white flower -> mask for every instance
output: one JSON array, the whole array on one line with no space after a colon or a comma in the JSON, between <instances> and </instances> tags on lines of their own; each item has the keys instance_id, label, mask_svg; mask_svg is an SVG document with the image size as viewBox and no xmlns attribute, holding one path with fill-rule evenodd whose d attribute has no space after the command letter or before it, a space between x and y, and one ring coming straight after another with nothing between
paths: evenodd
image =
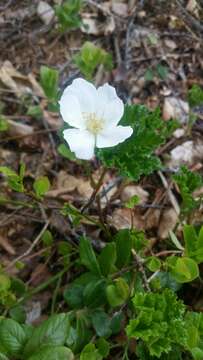
<instances>
[{"instance_id":1,"label":"white flower","mask_svg":"<svg viewBox=\"0 0 203 360\"><path fill-rule=\"evenodd\" d=\"M64 121L74 128L63 130L64 139L69 143L70 150L74 152L77 158L86 160L91 159L94 155L94 151L95 147L102 148L115 146L131 136L133 129L129 126L123 126L117 125L123 115L124 109L124 105L122 101L117 95L114 87L106 84L97 89L89 82L80 78L73 80L72 84L65 89L59 102L60 106L60 111Z\"/></svg>"}]
</instances>

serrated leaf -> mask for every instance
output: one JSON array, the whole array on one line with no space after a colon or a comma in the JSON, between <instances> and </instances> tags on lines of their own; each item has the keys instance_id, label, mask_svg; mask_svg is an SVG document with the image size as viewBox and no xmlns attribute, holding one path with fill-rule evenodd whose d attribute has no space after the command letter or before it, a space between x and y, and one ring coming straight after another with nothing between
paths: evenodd
<instances>
[{"instance_id":1,"label":"serrated leaf","mask_svg":"<svg viewBox=\"0 0 203 360\"><path fill-rule=\"evenodd\" d=\"M133 337L142 340L150 355L160 358L163 353L164 360L166 354L171 352L174 347L178 345L182 345L186 339L186 332L184 319L185 307L181 301L177 299L176 295L170 290L166 289L161 293L137 293L133 299L133 303L135 308L135 318L130 320L129 324L126 329L127 335L129 338Z\"/></svg>"},{"instance_id":2,"label":"serrated leaf","mask_svg":"<svg viewBox=\"0 0 203 360\"><path fill-rule=\"evenodd\" d=\"M164 143L166 139L174 130L176 125L175 125L174 121L164 122L160 116L160 110L149 111L147 108L141 105L126 105L125 108L124 114L119 124L126 126L128 125L133 128L133 133L131 137L124 142L112 148L106 149L98 150L98 156L106 166L117 168L121 174L129 177L137 181L141 175L147 175L156 170L161 168L161 163L159 158L154 155L154 151L162 144Z\"/></svg>"}]
</instances>

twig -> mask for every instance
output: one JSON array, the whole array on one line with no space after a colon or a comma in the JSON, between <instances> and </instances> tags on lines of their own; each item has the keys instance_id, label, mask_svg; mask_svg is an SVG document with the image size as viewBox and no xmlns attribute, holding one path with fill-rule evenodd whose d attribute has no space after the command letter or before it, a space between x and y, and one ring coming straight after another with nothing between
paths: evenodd
<instances>
[{"instance_id":1,"label":"twig","mask_svg":"<svg viewBox=\"0 0 203 360\"><path fill-rule=\"evenodd\" d=\"M169 199L177 214L178 216L180 213L180 208L176 199L172 191L169 186L167 181L165 177L161 171L158 171L158 174L161 180L164 187L167 191Z\"/></svg>"},{"instance_id":2,"label":"twig","mask_svg":"<svg viewBox=\"0 0 203 360\"><path fill-rule=\"evenodd\" d=\"M143 264L142 260L137 254L134 249L132 249L132 253L137 265L139 271L141 272L143 280L143 285L146 290L146 291L150 292L151 291L147 278Z\"/></svg>"},{"instance_id":3,"label":"twig","mask_svg":"<svg viewBox=\"0 0 203 360\"><path fill-rule=\"evenodd\" d=\"M2 139L0 140L0 144L5 142L19 140L17 139L21 139L33 136L40 134L45 134L49 132L56 132L60 129L58 128L54 128L52 129L44 129L38 130L34 132L27 134L20 135L16 136L8 137L4 139Z\"/></svg>"},{"instance_id":4,"label":"twig","mask_svg":"<svg viewBox=\"0 0 203 360\"><path fill-rule=\"evenodd\" d=\"M6 271L12 267L16 262L20 261L25 257L29 255L40 240L42 236L46 230L49 225L50 221L48 220L45 224L40 232L32 243L30 247L22 254L15 259L10 263L6 269Z\"/></svg>"},{"instance_id":5,"label":"twig","mask_svg":"<svg viewBox=\"0 0 203 360\"><path fill-rule=\"evenodd\" d=\"M182 13L188 21L192 22L191 23L195 28L197 30L201 32L203 32L203 25L200 24L192 15L188 13L184 6L183 6L179 0L176 0L176 4L177 4Z\"/></svg>"},{"instance_id":6,"label":"twig","mask_svg":"<svg viewBox=\"0 0 203 360\"><path fill-rule=\"evenodd\" d=\"M160 253L156 253L153 255L157 257L166 256L172 254L182 254L182 251L178 250L164 250L162 251L158 252Z\"/></svg>"}]
</instances>

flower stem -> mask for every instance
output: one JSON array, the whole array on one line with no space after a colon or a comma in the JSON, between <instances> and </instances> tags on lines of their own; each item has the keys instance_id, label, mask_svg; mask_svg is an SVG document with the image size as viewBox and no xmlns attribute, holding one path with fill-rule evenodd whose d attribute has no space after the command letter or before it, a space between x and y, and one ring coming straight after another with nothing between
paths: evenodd
<instances>
[{"instance_id":1,"label":"flower stem","mask_svg":"<svg viewBox=\"0 0 203 360\"><path fill-rule=\"evenodd\" d=\"M92 203L93 203L100 188L103 182L104 177L107 171L107 168L104 168L97 184L90 197L90 198L86 204L82 207L81 212L82 213L87 209L89 208Z\"/></svg>"}]
</instances>

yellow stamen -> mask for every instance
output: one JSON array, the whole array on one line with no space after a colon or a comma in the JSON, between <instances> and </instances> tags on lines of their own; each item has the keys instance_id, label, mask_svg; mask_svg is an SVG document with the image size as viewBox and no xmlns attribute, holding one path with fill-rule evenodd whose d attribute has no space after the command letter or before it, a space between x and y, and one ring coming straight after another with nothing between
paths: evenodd
<instances>
[{"instance_id":1,"label":"yellow stamen","mask_svg":"<svg viewBox=\"0 0 203 360\"><path fill-rule=\"evenodd\" d=\"M104 126L104 120L97 117L95 113L83 113L83 115L86 120L86 126L87 130L96 135L103 130Z\"/></svg>"}]
</instances>

